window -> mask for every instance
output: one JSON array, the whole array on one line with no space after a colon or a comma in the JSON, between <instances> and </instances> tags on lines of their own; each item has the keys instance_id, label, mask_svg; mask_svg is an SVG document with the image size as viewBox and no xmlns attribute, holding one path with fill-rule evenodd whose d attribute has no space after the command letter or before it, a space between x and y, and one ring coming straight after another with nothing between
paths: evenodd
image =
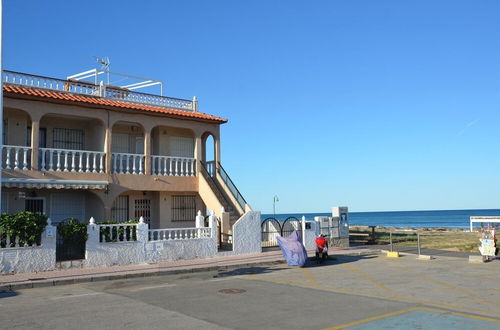
<instances>
[{"instance_id":1,"label":"window","mask_svg":"<svg viewBox=\"0 0 500 330\"><path fill-rule=\"evenodd\" d=\"M8 213L8 209L9 193L5 192L2 191L1 202L1 213Z\"/></svg>"},{"instance_id":2,"label":"window","mask_svg":"<svg viewBox=\"0 0 500 330\"><path fill-rule=\"evenodd\" d=\"M196 196L172 196L173 200L172 209L172 221L194 221L196 216Z\"/></svg>"},{"instance_id":3,"label":"window","mask_svg":"<svg viewBox=\"0 0 500 330\"><path fill-rule=\"evenodd\" d=\"M189 137L174 136L170 136L169 143L170 156L182 157L186 157L193 158L194 156L194 139Z\"/></svg>"},{"instance_id":4,"label":"window","mask_svg":"<svg viewBox=\"0 0 500 330\"><path fill-rule=\"evenodd\" d=\"M136 199L134 205L135 219L139 219L142 216L144 219L145 223L150 223L151 217L151 213L150 206L151 204L149 199Z\"/></svg>"},{"instance_id":5,"label":"window","mask_svg":"<svg viewBox=\"0 0 500 330\"><path fill-rule=\"evenodd\" d=\"M129 196L119 196L114 200L113 205L111 211L111 217L112 221L116 222L121 223L125 222L129 220Z\"/></svg>"},{"instance_id":6,"label":"window","mask_svg":"<svg viewBox=\"0 0 500 330\"><path fill-rule=\"evenodd\" d=\"M84 131L79 129L53 128L53 148L63 149L78 150L84 150Z\"/></svg>"},{"instance_id":7,"label":"window","mask_svg":"<svg viewBox=\"0 0 500 330\"><path fill-rule=\"evenodd\" d=\"M44 205L45 199L46 198L40 197L26 197L25 202L25 211L36 212L43 214L45 213Z\"/></svg>"}]
</instances>

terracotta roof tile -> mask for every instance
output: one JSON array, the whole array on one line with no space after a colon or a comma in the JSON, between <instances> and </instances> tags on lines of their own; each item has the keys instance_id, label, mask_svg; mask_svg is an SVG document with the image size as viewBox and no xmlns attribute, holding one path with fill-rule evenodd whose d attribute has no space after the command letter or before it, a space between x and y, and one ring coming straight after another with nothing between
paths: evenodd
<instances>
[{"instance_id":1,"label":"terracotta roof tile","mask_svg":"<svg viewBox=\"0 0 500 330\"><path fill-rule=\"evenodd\" d=\"M199 112L192 112L152 106L132 103L99 98L94 96L80 95L62 92L45 90L36 88L30 88L4 84L3 88L4 92L14 94L34 96L43 98L65 100L75 102L91 104L108 106L121 109L136 110L140 111L153 112L163 114L170 116L211 121L219 123L224 123L228 120L222 118Z\"/></svg>"}]
</instances>

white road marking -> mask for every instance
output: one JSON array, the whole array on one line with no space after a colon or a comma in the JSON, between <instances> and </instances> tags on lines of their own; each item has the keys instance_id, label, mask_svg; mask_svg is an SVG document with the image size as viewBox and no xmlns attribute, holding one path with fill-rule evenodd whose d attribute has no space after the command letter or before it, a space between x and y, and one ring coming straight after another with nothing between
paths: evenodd
<instances>
[{"instance_id":1,"label":"white road marking","mask_svg":"<svg viewBox=\"0 0 500 330\"><path fill-rule=\"evenodd\" d=\"M127 291L134 292L146 290L155 289L161 288L170 287L176 286L176 284L162 284L164 285L151 286L145 287L141 287L132 289L128 289Z\"/></svg>"},{"instance_id":2,"label":"white road marking","mask_svg":"<svg viewBox=\"0 0 500 330\"><path fill-rule=\"evenodd\" d=\"M93 292L95 293L90 293L74 295L68 295L55 297L49 298L53 300L54 300L70 298L77 298L87 296L91 296L104 294L100 292Z\"/></svg>"},{"instance_id":3,"label":"white road marking","mask_svg":"<svg viewBox=\"0 0 500 330\"><path fill-rule=\"evenodd\" d=\"M225 278L217 278L211 279L208 281L212 282L221 281L229 280L231 278L227 277Z\"/></svg>"}]
</instances>

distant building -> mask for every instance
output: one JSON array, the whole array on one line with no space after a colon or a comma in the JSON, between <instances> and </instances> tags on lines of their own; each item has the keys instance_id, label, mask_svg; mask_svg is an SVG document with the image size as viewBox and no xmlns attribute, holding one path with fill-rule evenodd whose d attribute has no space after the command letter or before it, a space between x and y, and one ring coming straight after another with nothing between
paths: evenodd
<instances>
[{"instance_id":1,"label":"distant building","mask_svg":"<svg viewBox=\"0 0 500 330\"><path fill-rule=\"evenodd\" d=\"M4 125L2 157L2 211L12 213L25 210L44 212L55 223L71 218L86 222L92 216L98 221L122 222L143 216L152 228L194 227L196 211L212 210L219 216L223 206L230 214L231 224L245 212L246 203L221 166L220 141L220 125L226 123L226 119L199 112L196 99L186 100L136 92L133 88L118 87L96 81L91 83L80 80L50 78L8 71L4 71L2 78L4 82ZM214 159L207 159L207 148L213 148ZM213 137L213 146L207 146L207 139Z\"/></svg>"}]
</instances>

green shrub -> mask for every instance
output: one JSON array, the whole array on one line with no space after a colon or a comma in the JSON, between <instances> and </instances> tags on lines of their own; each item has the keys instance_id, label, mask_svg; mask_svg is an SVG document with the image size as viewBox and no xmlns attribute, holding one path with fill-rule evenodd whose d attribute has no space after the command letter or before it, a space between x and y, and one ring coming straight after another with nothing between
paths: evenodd
<instances>
[{"instance_id":1,"label":"green shrub","mask_svg":"<svg viewBox=\"0 0 500 330\"><path fill-rule=\"evenodd\" d=\"M61 238L64 244L72 242L76 244L82 243L86 242L88 237L87 232L87 224L79 222L78 220L73 219L69 219L61 222L57 225L57 230L58 234Z\"/></svg>"},{"instance_id":2,"label":"green shrub","mask_svg":"<svg viewBox=\"0 0 500 330\"><path fill-rule=\"evenodd\" d=\"M25 211L10 215L4 212L0 217L0 235L2 238L0 242L1 246L6 247L6 236L10 236L11 241L10 246L14 246L16 237L19 237L19 246L38 244L36 245L41 245L41 236L47 224L47 216L39 213Z\"/></svg>"}]
</instances>

